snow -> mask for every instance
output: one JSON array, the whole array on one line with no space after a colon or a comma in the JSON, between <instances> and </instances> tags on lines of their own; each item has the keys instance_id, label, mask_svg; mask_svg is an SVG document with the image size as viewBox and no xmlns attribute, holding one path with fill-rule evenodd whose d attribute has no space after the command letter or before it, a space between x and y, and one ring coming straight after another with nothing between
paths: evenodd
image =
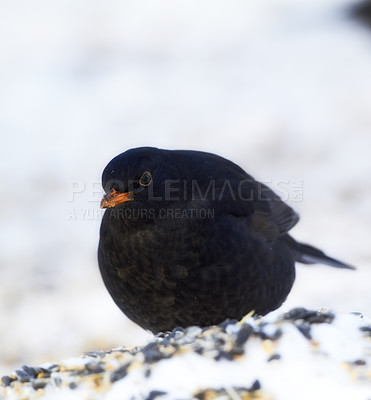
<instances>
[{"instance_id":1,"label":"snow","mask_svg":"<svg viewBox=\"0 0 371 400\"><path fill-rule=\"evenodd\" d=\"M340 398L365 399L370 393L370 387L366 381L356 383L343 363L363 359L370 349L367 341L360 340L359 327L365 326L366 320L354 315L337 315L333 324L320 324L311 328L319 350L313 350L307 340L293 325L283 325L283 337L278 340L278 344L273 351L281 355L282 362L266 362L270 352L264 351L264 343L257 339L250 339L245 347L246 356L233 362L225 361L217 361L191 353L160 361L152 371L150 378L145 378L142 370L132 371L126 378L115 383L104 399L108 400L119 399L123 392L128 396L136 396L140 393L147 393L151 390L158 390L168 393L168 398L189 398L191 393L195 393L202 388L219 388L250 387L257 378L262 384L262 388L267 398L284 399L317 399ZM268 327L274 329L273 324Z\"/></svg>"},{"instance_id":2,"label":"snow","mask_svg":"<svg viewBox=\"0 0 371 400\"><path fill-rule=\"evenodd\" d=\"M199 394L209 390L209 398L217 398L212 392L224 390L232 400L244 397L240 391L245 390L252 398L267 399L347 399L364 400L368 398L371 390L370 372L371 350L370 336L371 320L361 315L297 309L282 316L278 312L256 321L248 317L237 323L231 323L224 328L215 326L195 331L195 327L181 331L173 332L163 338L153 338L149 345L132 351L127 348L94 354L86 358L72 357L52 366L43 365L51 371L46 378L35 377L33 372L27 377L27 367L23 373L28 379L21 381L14 378L10 386L0 387L0 398L59 399L72 399L76 398L114 400L123 398L153 398L155 393L163 399L177 399L204 398ZM32 390L40 379L44 379L42 388ZM250 334L242 339L241 330ZM298 327L306 327L305 336Z\"/></svg>"}]
</instances>

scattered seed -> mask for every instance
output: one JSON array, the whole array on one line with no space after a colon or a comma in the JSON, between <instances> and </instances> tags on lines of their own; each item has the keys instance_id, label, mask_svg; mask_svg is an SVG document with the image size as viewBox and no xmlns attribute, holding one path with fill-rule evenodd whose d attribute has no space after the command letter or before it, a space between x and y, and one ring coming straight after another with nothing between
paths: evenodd
<instances>
[{"instance_id":1,"label":"scattered seed","mask_svg":"<svg viewBox=\"0 0 371 400\"><path fill-rule=\"evenodd\" d=\"M22 368L27 374L33 378L37 378L36 377L38 374L37 370L35 368L25 365L23 365Z\"/></svg>"},{"instance_id":2,"label":"scattered seed","mask_svg":"<svg viewBox=\"0 0 371 400\"><path fill-rule=\"evenodd\" d=\"M47 382L42 380L36 380L32 382L32 388L36 390L45 388L45 387L47 384Z\"/></svg>"},{"instance_id":3,"label":"scattered seed","mask_svg":"<svg viewBox=\"0 0 371 400\"><path fill-rule=\"evenodd\" d=\"M35 367L24 365L13 374L1 378L2 387L14 386L18 389L23 387L32 388L38 392L38 398L44 394L42 390L49 384L53 390L57 387L75 389L80 381L84 382L85 376L98 375L87 378L88 386L93 387L110 384L125 378L132 369L142 368L142 372L146 378L150 378L152 374L153 364L164 359L191 352L216 361L231 362L244 355L245 351L249 351L250 347L246 346L250 339L275 341L279 340L285 331L285 326L293 324L306 339L312 340L313 324L331 323L335 316L329 311L315 311L302 308L296 308L283 315L277 324L266 322L262 319L250 319L242 323L238 323L233 320L227 320L216 326L204 327L192 326L185 328L177 327L170 332L160 333L154 336L153 341L142 347L120 347L107 351L96 350L84 353L83 358L71 363L51 364ZM261 396L250 393L260 390L261 384L257 379L249 388L243 387L210 388L204 389L193 395L193 398L204 399L217 399L244 398L249 399ZM143 399L154 400L170 394L160 390L153 390L142 394ZM367 365L366 358L347 362L350 369L363 372L365 368L358 368ZM264 356L268 362L276 361L281 359L281 354L269 352L270 356ZM371 326L365 326L358 328L367 336L371 336ZM274 351L276 344L272 343L269 347L269 351ZM18 382L12 385L13 380Z\"/></svg>"},{"instance_id":4,"label":"scattered seed","mask_svg":"<svg viewBox=\"0 0 371 400\"><path fill-rule=\"evenodd\" d=\"M15 372L19 381L22 383L29 382L32 377L26 372L22 370L16 370Z\"/></svg>"},{"instance_id":5,"label":"scattered seed","mask_svg":"<svg viewBox=\"0 0 371 400\"><path fill-rule=\"evenodd\" d=\"M270 362L275 360L279 360L281 359L281 355L279 354L274 354L270 356L267 360L267 362Z\"/></svg>"},{"instance_id":6,"label":"scattered seed","mask_svg":"<svg viewBox=\"0 0 371 400\"><path fill-rule=\"evenodd\" d=\"M70 382L68 386L69 386L69 388L73 390L77 388L77 383L75 382Z\"/></svg>"},{"instance_id":7,"label":"scattered seed","mask_svg":"<svg viewBox=\"0 0 371 400\"><path fill-rule=\"evenodd\" d=\"M259 380L255 380L251 386L248 390L249 392L253 392L261 389L261 384Z\"/></svg>"},{"instance_id":8,"label":"scattered seed","mask_svg":"<svg viewBox=\"0 0 371 400\"><path fill-rule=\"evenodd\" d=\"M167 393L167 392L156 390L154 390L150 392L146 398L146 400L154 400L161 396L166 395Z\"/></svg>"},{"instance_id":9,"label":"scattered seed","mask_svg":"<svg viewBox=\"0 0 371 400\"><path fill-rule=\"evenodd\" d=\"M103 351L99 350L97 351L89 351L84 353L83 356L88 357L100 358L104 357L107 353Z\"/></svg>"},{"instance_id":10,"label":"scattered seed","mask_svg":"<svg viewBox=\"0 0 371 400\"><path fill-rule=\"evenodd\" d=\"M239 346L244 345L245 343L248 339L253 333L253 330L251 326L246 324L242 326L237 335L235 343Z\"/></svg>"},{"instance_id":11,"label":"scattered seed","mask_svg":"<svg viewBox=\"0 0 371 400\"><path fill-rule=\"evenodd\" d=\"M10 386L10 385L13 380L8 376L2 376L1 381L2 379L2 385L6 387L6 386Z\"/></svg>"},{"instance_id":12,"label":"scattered seed","mask_svg":"<svg viewBox=\"0 0 371 400\"><path fill-rule=\"evenodd\" d=\"M123 378L127 375L127 371L129 366L129 364L125 364L127 365L122 366L112 373L110 379L111 383L113 383Z\"/></svg>"},{"instance_id":13,"label":"scattered seed","mask_svg":"<svg viewBox=\"0 0 371 400\"><path fill-rule=\"evenodd\" d=\"M357 366L363 366L367 364L367 362L366 361L361 359L358 359L350 363Z\"/></svg>"},{"instance_id":14,"label":"scattered seed","mask_svg":"<svg viewBox=\"0 0 371 400\"><path fill-rule=\"evenodd\" d=\"M371 336L371 326L363 326L359 328L362 332L365 332L367 336Z\"/></svg>"},{"instance_id":15,"label":"scattered seed","mask_svg":"<svg viewBox=\"0 0 371 400\"><path fill-rule=\"evenodd\" d=\"M62 379L59 377L54 377L53 380L53 382L56 387L60 387L62 383Z\"/></svg>"},{"instance_id":16,"label":"scattered seed","mask_svg":"<svg viewBox=\"0 0 371 400\"><path fill-rule=\"evenodd\" d=\"M312 340L311 329L310 325L306 323L302 323L300 324L295 324L295 325L301 334L302 333L305 338L309 340Z\"/></svg>"}]
</instances>

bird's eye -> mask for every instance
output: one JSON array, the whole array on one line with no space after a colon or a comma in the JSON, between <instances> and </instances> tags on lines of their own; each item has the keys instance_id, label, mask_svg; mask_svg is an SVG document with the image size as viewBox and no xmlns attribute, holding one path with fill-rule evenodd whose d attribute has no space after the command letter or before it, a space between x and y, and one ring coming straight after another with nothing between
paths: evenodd
<instances>
[{"instance_id":1,"label":"bird's eye","mask_svg":"<svg viewBox=\"0 0 371 400\"><path fill-rule=\"evenodd\" d=\"M139 180L139 184L144 187L150 185L150 184L152 181L152 176L150 172L148 171L147 171L143 173Z\"/></svg>"}]
</instances>

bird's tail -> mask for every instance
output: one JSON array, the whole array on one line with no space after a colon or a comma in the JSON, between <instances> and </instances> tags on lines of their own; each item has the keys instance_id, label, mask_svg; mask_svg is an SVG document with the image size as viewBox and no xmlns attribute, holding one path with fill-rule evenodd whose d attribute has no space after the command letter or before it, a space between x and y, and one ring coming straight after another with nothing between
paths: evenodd
<instances>
[{"instance_id":1,"label":"bird's tail","mask_svg":"<svg viewBox=\"0 0 371 400\"><path fill-rule=\"evenodd\" d=\"M312 264L319 263L331 266L337 268L350 269L354 270L355 267L328 256L320 250L312 246L305 244L296 242L290 235L286 235L285 239L291 248L295 250L296 261L305 264Z\"/></svg>"}]
</instances>

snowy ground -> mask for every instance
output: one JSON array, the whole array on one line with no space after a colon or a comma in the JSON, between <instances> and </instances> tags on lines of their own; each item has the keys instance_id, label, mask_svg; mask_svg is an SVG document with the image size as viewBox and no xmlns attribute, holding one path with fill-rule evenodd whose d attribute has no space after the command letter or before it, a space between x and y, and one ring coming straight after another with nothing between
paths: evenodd
<instances>
[{"instance_id":1,"label":"snowy ground","mask_svg":"<svg viewBox=\"0 0 371 400\"><path fill-rule=\"evenodd\" d=\"M112 302L100 279L96 258L100 214L100 172L113 156L131 147L146 145L168 148L200 149L217 153L231 159L278 191L303 217L292 233L297 238L317 245L329 253L357 266L357 272L335 270L324 267L298 266L297 282L284 307L329 308L344 312L357 311L371 315L371 160L371 32L345 15L352 1L338 0L214 1L172 0L147 1L45 1L29 2L20 0L13 2L0 1L0 203L0 344L0 375L24 363L31 365L77 355L88 350L143 343L149 335L126 319ZM300 197L294 195L299 182L304 187Z\"/></svg>"},{"instance_id":2,"label":"snowy ground","mask_svg":"<svg viewBox=\"0 0 371 400\"><path fill-rule=\"evenodd\" d=\"M185 329L177 328L165 336L155 336L145 347L135 348L121 347L108 352L90 352L82 357L73 357L54 364L47 363L35 368L26 365L9 375L1 378L0 399L15 400L92 400L153 399L170 400L179 399L220 400L224 399L289 400L329 400L368 400L371 388L371 321L361 315L328 312L295 308L282 316L274 312L261 319L246 318L238 322L203 328L192 326Z\"/></svg>"}]
</instances>

